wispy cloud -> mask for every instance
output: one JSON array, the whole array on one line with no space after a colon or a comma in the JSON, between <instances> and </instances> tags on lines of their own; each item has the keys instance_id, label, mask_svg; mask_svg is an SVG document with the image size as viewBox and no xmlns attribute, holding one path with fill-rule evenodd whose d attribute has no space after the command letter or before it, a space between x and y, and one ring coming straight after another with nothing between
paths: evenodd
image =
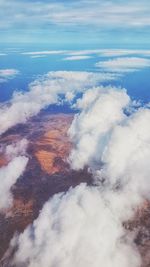
<instances>
[{"instance_id":1,"label":"wispy cloud","mask_svg":"<svg viewBox=\"0 0 150 267\"><path fill-rule=\"evenodd\" d=\"M98 61L100 62L96 63L96 67L98 67L102 69L103 70L110 72L132 72L140 70L140 69L150 67L150 59L143 58L137 57L118 57L120 58L116 58L105 61Z\"/></svg>"},{"instance_id":2,"label":"wispy cloud","mask_svg":"<svg viewBox=\"0 0 150 267\"><path fill-rule=\"evenodd\" d=\"M140 56L150 56L150 50L134 49L102 49L104 50L100 50L99 55L100 56L107 57L111 57L126 56L136 55L137 57L137 55Z\"/></svg>"},{"instance_id":3,"label":"wispy cloud","mask_svg":"<svg viewBox=\"0 0 150 267\"><path fill-rule=\"evenodd\" d=\"M20 70L12 69L0 69L0 83L5 82L10 79L12 79L21 72L18 71Z\"/></svg>"},{"instance_id":4,"label":"wispy cloud","mask_svg":"<svg viewBox=\"0 0 150 267\"><path fill-rule=\"evenodd\" d=\"M91 58L91 56L83 55L79 55L81 56L72 56L63 58L63 60L70 61L83 60L85 60Z\"/></svg>"},{"instance_id":5,"label":"wispy cloud","mask_svg":"<svg viewBox=\"0 0 150 267\"><path fill-rule=\"evenodd\" d=\"M62 54L66 52L62 50L55 50L57 51L53 50L48 50L50 51L40 51L26 52L20 53L23 55L37 56L44 55L53 55Z\"/></svg>"},{"instance_id":6,"label":"wispy cloud","mask_svg":"<svg viewBox=\"0 0 150 267\"><path fill-rule=\"evenodd\" d=\"M98 54L104 51L103 49L92 49L88 50L84 49L85 50L77 50L67 51L66 55L67 54L69 56L81 56L86 55L84 56L89 55Z\"/></svg>"},{"instance_id":7,"label":"wispy cloud","mask_svg":"<svg viewBox=\"0 0 150 267\"><path fill-rule=\"evenodd\" d=\"M47 56L45 55L37 55L33 56L30 56L30 58L45 58Z\"/></svg>"},{"instance_id":8,"label":"wispy cloud","mask_svg":"<svg viewBox=\"0 0 150 267\"><path fill-rule=\"evenodd\" d=\"M72 60L77 59L81 57L86 58L94 56L107 57L129 56L140 56L149 57L150 55L150 50L138 49L92 49L88 50L84 49L82 50L56 50L40 51L24 52L20 54L23 55L27 55L32 57L33 58L40 57L48 55L65 55L67 60Z\"/></svg>"},{"instance_id":9,"label":"wispy cloud","mask_svg":"<svg viewBox=\"0 0 150 267\"><path fill-rule=\"evenodd\" d=\"M65 1L52 1L54 2L46 1L47 2L39 1L25 1L13 0L13 2L9 0L5 0L0 2L0 9L1 23L0 27L2 30L21 29L27 29L32 31L33 34L34 29L42 30L48 32L52 29L57 32L58 28L63 31L67 32L67 30L72 29L76 31L87 32L93 31L93 26L95 27L95 31L101 29L101 32L105 33L112 29L130 29L135 30L135 35L137 29L145 28L146 32L148 30L147 28L150 24L150 20L149 16L150 10L150 4L148 0L140 1L114 1L116 0L108 1L102 1L94 0L96 1L81 0L76 2L72 1L67 2Z\"/></svg>"}]
</instances>

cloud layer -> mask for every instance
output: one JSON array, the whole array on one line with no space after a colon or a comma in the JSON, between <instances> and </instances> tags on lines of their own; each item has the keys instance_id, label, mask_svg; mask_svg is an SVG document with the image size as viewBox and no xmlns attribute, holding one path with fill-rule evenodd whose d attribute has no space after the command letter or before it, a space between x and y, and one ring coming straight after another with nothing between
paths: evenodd
<instances>
[{"instance_id":1,"label":"cloud layer","mask_svg":"<svg viewBox=\"0 0 150 267\"><path fill-rule=\"evenodd\" d=\"M36 1L36 6L33 1L25 1L19 2L18 0L14 0L12 6L11 0L1 1L0 6L1 10L5 10L5 14L6 18L4 20L3 12L2 14L3 22L1 28L6 28L14 26L14 24L19 25L19 23L25 26L29 26L29 24L37 26L39 25L42 26L47 24L48 22L54 24L58 25L62 24L81 25L91 26L91 25L107 27L117 26L117 28L123 27L130 27L149 26L150 22L149 17L149 10L150 6L148 1L145 0L141 3L139 0L130 2L127 4L123 1L100 1L96 0L92 1L84 0L80 0L75 3L71 1L68 6L65 1L57 1L48 2ZM7 16L11 14L11 19Z\"/></svg>"},{"instance_id":2,"label":"cloud layer","mask_svg":"<svg viewBox=\"0 0 150 267\"><path fill-rule=\"evenodd\" d=\"M52 43L54 48L56 43L58 43L58 37L61 36L61 44L83 44L92 43L95 47L95 44L106 45L106 43L110 44L112 42L117 44L133 44L134 41L136 45L139 43L143 45L149 43L149 30L150 20L149 16L150 10L150 4L148 0L127 1L123 0L95 0L91 1L87 0L67 1L57 1L53 0L51 1L45 0L44 2L40 0L23 1L15 0L0 0L0 15L1 19L0 32L2 41L10 43L15 42L45 43L43 42Z\"/></svg>"}]
</instances>

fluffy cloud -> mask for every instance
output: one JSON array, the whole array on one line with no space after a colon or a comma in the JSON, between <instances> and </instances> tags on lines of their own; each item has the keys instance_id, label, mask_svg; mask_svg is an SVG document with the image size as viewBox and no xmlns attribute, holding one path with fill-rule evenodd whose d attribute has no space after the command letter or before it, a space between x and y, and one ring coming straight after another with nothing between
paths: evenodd
<instances>
[{"instance_id":1,"label":"fluffy cloud","mask_svg":"<svg viewBox=\"0 0 150 267\"><path fill-rule=\"evenodd\" d=\"M106 148L103 154L102 160L105 164L105 169L107 176L111 176L113 183L118 181L119 177L123 177L129 179L130 181L136 177L135 181L133 183L135 192L137 189L137 185L141 191L143 187L145 191L149 191L150 182L149 178L150 170L149 162L150 150L150 136L149 132L150 130L150 126L148 122L150 119L150 110L141 108L136 112L128 118L120 125L116 126L113 132ZM123 178L122 181L123 184Z\"/></svg>"},{"instance_id":2,"label":"fluffy cloud","mask_svg":"<svg viewBox=\"0 0 150 267\"><path fill-rule=\"evenodd\" d=\"M109 88L111 89L105 92L105 99L102 91L99 92L99 99L95 92L90 90L85 93L82 99L78 102L78 106L81 110L80 114L76 115L69 132L71 139L74 143L74 147L70 155L70 163L73 168L78 169L89 166L95 178L95 182L102 183L106 186L105 189L114 190L120 190L121 192L119 196L120 200L116 201L113 194L111 195L112 199L111 203L115 202L115 206L114 211L117 212L118 208L120 214L124 213L124 209L121 210L120 206L128 206L128 211L133 210L130 208L138 205L143 198L149 198L150 190L150 181L149 177L150 173L149 159L150 155L150 126L149 122L150 118L150 110L146 107L137 106L137 109L133 109L133 113L127 116L124 111L125 106L129 104L130 99L125 92L117 92L116 90ZM110 196L108 193L108 199Z\"/></svg>"},{"instance_id":3,"label":"fluffy cloud","mask_svg":"<svg viewBox=\"0 0 150 267\"><path fill-rule=\"evenodd\" d=\"M0 69L0 82L5 82L10 79L14 78L15 76L19 74L19 71L15 69Z\"/></svg>"},{"instance_id":4,"label":"fluffy cloud","mask_svg":"<svg viewBox=\"0 0 150 267\"><path fill-rule=\"evenodd\" d=\"M29 91L25 93L15 93L12 98L10 103L5 105L4 103L0 109L0 134L4 132L9 128L13 126L18 123L22 123L26 122L26 120L32 116L37 114L40 110L46 107L51 104L59 103L62 101L60 95L67 96L66 99L68 99L68 93L72 94L72 95L76 92L83 92L84 90L101 82L112 80L117 78L117 75L106 73L79 72L75 71L76 72L68 71L58 71L54 72L50 72L46 75L43 76L35 81L29 85Z\"/></svg>"},{"instance_id":5,"label":"fluffy cloud","mask_svg":"<svg viewBox=\"0 0 150 267\"><path fill-rule=\"evenodd\" d=\"M13 185L22 174L24 171L28 161L28 158L24 156L18 156L11 160L8 165L1 168L0 171L0 210L6 209L7 208L11 206L12 202L11 188Z\"/></svg>"},{"instance_id":6,"label":"fluffy cloud","mask_svg":"<svg viewBox=\"0 0 150 267\"><path fill-rule=\"evenodd\" d=\"M143 58L137 57L121 57L113 59L112 59L105 61L101 61L97 63L96 62L96 67L98 67L106 71L111 72L131 72L138 71L138 70L143 68L150 67L150 59Z\"/></svg>"},{"instance_id":7,"label":"fluffy cloud","mask_svg":"<svg viewBox=\"0 0 150 267\"><path fill-rule=\"evenodd\" d=\"M150 145L150 126L148 122L150 119L150 110L146 107L141 108L138 104L137 109L133 109L133 113L129 116L125 115L125 110L131 102L129 97L125 91L114 88L102 88L104 87L86 91L82 99L78 100L77 105L80 110L80 113L76 115L69 130L69 134L74 145L74 147L70 155L70 161L72 168L79 169L87 165L91 167L92 170L100 169L101 176L111 177L111 182L114 184L118 182L119 178L127 177L131 181L134 176L136 176L136 181L134 181L134 185L136 189L136 182L137 181L141 188L143 188L141 184L145 177L146 183L143 183L143 187L148 184L148 179L150 171L149 165ZM137 180L142 178L141 182ZM102 168L98 167L102 164Z\"/></svg>"},{"instance_id":8,"label":"fluffy cloud","mask_svg":"<svg viewBox=\"0 0 150 267\"><path fill-rule=\"evenodd\" d=\"M78 108L81 109L81 113L76 115L74 120L71 126L69 131L70 137L75 146L70 156L70 162L72 162L72 168L82 168L86 165L93 161L93 165L99 159L103 148L102 144L99 144L99 140L102 139L104 143L104 145L110 132L117 122L121 121L124 117L123 109L129 102L129 98L125 91L110 87L106 88L101 87L89 90L84 94L82 99L78 100L77 105ZM94 153L97 148L98 153Z\"/></svg>"},{"instance_id":9,"label":"fluffy cloud","mask_svg":"<svg viewBox=\"0 0 150 267\"><path fill-rule=\"evenodd\" d=\"M61 267L73 267L77 266L82 267L97 267L101 266L114 267L122 266L124 267L133 266L140 267L140 258L134 247L131 240L124 237L124 229L119 219L101 195L99 189L94 187L92 188L87 187L85 184L82 184L74 189L70 189L66 194L57 194L45 204L37 220L34 221L33 225L28 227L18 238L14 238L11 243L11 246L18 245L18 250L12 262L17 266L22 266L22 263L29 267L42 267L40 266L50 267L54 266Z\"/></svg>"}]
</instances>

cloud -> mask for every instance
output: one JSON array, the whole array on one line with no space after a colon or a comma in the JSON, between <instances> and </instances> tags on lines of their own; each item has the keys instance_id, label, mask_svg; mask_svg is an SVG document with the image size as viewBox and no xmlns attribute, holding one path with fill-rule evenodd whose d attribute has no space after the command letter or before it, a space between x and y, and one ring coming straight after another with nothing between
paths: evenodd
<instances>
[{"instance_id":1,"label":"cloud","mask_svg":"<svg viewBox=\"0 0 150 267\"><path fill-rule=\"evenodd\" d=\"M82 168L90 162L94 164L100 158L100 154L103 147L99 146L99 139L107 140L107 136L116 124L117 122L121 121L124 117L123 109L129 104L129 98L125 90L121 90L115 87L100 87L86 91L82 99L78 99L77 106L80 110L81 108L81 113L76 115L74 120L69 130L69 134L71 139L74 144L74 148L71 153L70 157L70 161L72 168L77 169ZM95 149L97 149L99 153L95 153Z\"/></svg>"},{"instance_id":2,"label":"cloud","mask_svg":"<svg viewBox=\"0 0 150 267\"><path fill-rule=\"evenodd\" d=\"M29 55L33 58L40 57L48 55L64 55L68 56L64 60L67 58L67 60L71 60L78 59L78 57L82 59L82 57L88 58L94 55L96 55L102 57L109 57L128 56L135 56L133 55L140 56L149 57L150 55L150 50L144 49L94 49L86 50L88 49L85 49L81 50L56 50L42 51L26 52L20 53L23 55Z\"/></svg>"},{"instance_id":3,"label":"cloud","mask_svg":"<svg viewBox=\"0 0 150 267\"><path fill-rule=\"evenodd\" d=\"M149 178L150 172L149 162L150 152L150 127L149 123L150 117L150 110L147 106L143 107L138 106L134 109L135 104L133 101L133 113L127 116L125 110L130 103L132 107L132 103L125 91L118 91L114 88L110 88L104 92L99 90L99 98L96 91L88 90L77 104L81 111L78 115L76 115L69 130L69 133L74 146L69 159L72 167L76 169L84 168L85 166L89 166L95 178L95 182L101 183L105 184L107 190L112 189L117 190L118 187L122 192L119 197L121 205L129 205L129 211L132 206L137 205L144 198L149 198L150 184ZM117 211L117 206L114 207Z\"/></svg>"},{"instance_id":4,"label":"cloud","mask_svg":"<svg viewBox=\"0 0 150 267\"><path fill-rule=\"evenodd\" d=\"M57 50L41 51L26 52L20 53L23 55L29 55L33 57L37 56L54 55L67 55L70 59L71 61L72 57L78 58L78 56L86 56L100 53L104 51L105 50L99 49L93 49L89 50L83 49L85 50Z\"/></svg>"},{"instance_id":5,"label":"cloud","mask_svg":"<svg viewBox=\"0 0 150 267\"><path fill-rule=\"evenodd\" d=\"M11 189L14 184L15 184L17 180L23 173L25 169L28 162L28 158L26 155L26 150L28 145L28 141L25 138L13 143L6 146L1 146L1 151L5 156L7 160L7 165L4 166L0 168L0 211L3 211L11 206L13 202L13 197L11 193Z\"/></svg>"},{"instance_id":6,"label":"cloud","mask_svg":"<svg viewBox=\"0 0 150 267\"><path fill-rule=\"evenodd\" d=\"M150 168L148 159L150 154L150 133L149 135L150 126L148 122L150 118L150 110L145 108L141 108L129 117L120 125L116 126L113 132L109 141L108 145L103 154L103 158L102 159L106 166L104 170L109 177L111 173L113 183L116 183L117 180L119 180L119 177L124 177L124 179L128 179L133 182L133 190L138 190L143 192L145 191L149 192L149 185L150 181L149 180ZM124 182L122 178L122 184ZM133 178L136 181L132 181Z\"/></svg>"},{"instance_id":7,"label":"cloud","mask_svg":"<svg viewBox=\"0 0 150 267\"><path fill-rule=\"evenodd\" d=\"M91 56L82 55L80 56L72 56L64 58L62 59L65 60L70 61L83 60L91 58Z\"/></svg>"},{"instance_id":8,"label":"cloud","mask_svg":"<svg viewBox=\"0 0 150 267\"><path fill-rule=\"evenodd\" d=\"M22 156L26 155L26 151L28 146L28 142L27 139L24 138L16 142L13 142L13 143L6 146L5 149L5 154L6 156L9 160L15 158L13 157Z\"/></svg>"},{"instance_id":9,"label":"cloud","mask_svg":"<svg viewBox=\"0 0 150 267\"><path fill-rule=\"evenodd\" d=\"M68 51L66 54L69 56L81 56L86 55L84 56L89 55L97 54L103 52L103 49L95 49L87 50L83 49L85 50L76 50Z\"/></svg>"},{"instance_id":10,"label":"cloud","mask_svg":"<svg viewBox=\"0 0 150 267\"><path fill-rule=\"evenodd\" d=\"M111 72L131 72L138 71L138 70L143 68L150 67L150 59L143 58L137 57L117 57L119 58L112 59L105 61L98 61L100 62L96 63L96 67L98 67L106 71Z\"/></svg>"},{"instance_id":11,"label":"cloud","mask_svg":"<svg viewBox=\"0 0 150 267\"><path fill-rule=\"evenodd\" d=\"M0 84L2 82L6 82L10 79L12 79L16 77L16 75L20 74L19 73L19 71L15 69L0 69Z\"/></svg>"},{"instance_id":12,"label":"cloud","mask_svg":"<svg viewBox=\"0 0 150 267\"><path fill-rule=\"evenodd\" d=\"M45 55L36 55L34 56L29 57L31 58L45 58L47 56Z\"/></svg>"},{"instance_id":13,"label":"cloud","mask_svg":"<svg viewBox=\"0 0 150 267\"><path fill-rule=\"evenodd\" d=\"M27 42L36 42L40 43L49 42L56 44L58 40L58 36L61 36L61 43L67 44L69 39L69 44L78 43L86 44L89 42L95 45L100 43L104 45L112 40L117 44L120 43L124 45L126 43L133 44L134 37L136 43L145 44L149 43L149 30L150 20L149 16L150 8L150 4L148 0L140 1L129 1L111 0L93 1L83 0L66 2L67 1L43 1L26 1L12 0L6 0L4 1L0 1L0 12L1 22L0 26L1 32L1 38L6 41L11 43L12 41Z\"/></svg>"},{"instance_id":14,"label":"cloud","mask_svg":"<svg viewBox=\"0 0 150 267\"><path fill-rule=\"evenodd\" d=\"M46 107L51 104L55 104L63 102L62 101L61 95L66 95L66 100L68 100L68 94L69 92L73 95L78 92L82 92L88 88L95 85L100 83L118 78L117 75L106 73L79 72L75 71L74 72L70 71L58 71L54 72L50 72L35 81L29 85L29 91L25 93L20 92L14 93L14 94L9 104L8 103L4 104L0 107L0 134L1 134L11 127L19 123L25 123L27 119L28 119L32 116L36 115L42 109Z\"/></svg>"},{"instance_id":15,"label":"cloud","mask_svg":"<svg viewBox=\"0 0 150 267\"><path fill-rule=\"evenodd\" d=\"M62 54L66 52L62 50L51 50L49 51L40 51L28 52L24 52L20 54L25 55L38 56L43 55L53 55Z\"/></svg>"},{"instance_id":16,"label":"cloud","mask_svg":"<svg viewBox=\"0 0 150 267\"><path fill-rule=\"evenodd\" d=\"M83 0L74 2L70 2L69 5L64 1L54 2L47 2L37 1L35 6L33 2L25 1L20 2L16 0L13 1L13 6L10 0L1 1L0 6L2 11L5 10L5 14L6 18L5 19L3 13L1 14L3 18L1 28L13 27L14 24L18 25L19 23L23 25L38 25L42 26L50 23L58 25L63 24L68 25L84 25L88 26L90 25L101 26L106 27L104 26L126 27L130 27L149 26L150 22L149 16L149 10L150 6L148 1L146 0L141 3L140 1L128 1L128 4L124 3L124 1L92 1L87 1ZM7 16L11 14L10 18Z\"/></svg>"},{"instance_id":17,"label":"cloud","mask_svg":"<svg viewBox=\"0 0 150 267\"><path fill-rule=\"evenodd\" d=\"M13 158L8 164L8 165L1 168L0 171L0 210L6 209L12 205L12 202L13 198L11 192L11 187L14 185L17 180L23 173L27 164L28 160L28 158L24 156L20 156Z\"/></svg>"},{"instance_id":18,"label":"cloud","mask_svg":"<svg viewBox=\"0 0 150 267\"><path fill-rule=\"evenodd\" d=\"M37 220L34 221L33 225L28 227L19 237L12 240L12 246L16 243L18 247L13 263L17 266L24 264L29 267L34 266L38 267L42 266L49 267L55 266L60 267L73 267L77 266L82 267L86 266L89 267L96 267L101 266L116 267L120 266L120 261L123 267L134 266L139 266L140 258L133 245L130 239L124 240L124 229L117 217L112 212L105 202L100 193L98 188L89 188L84 184L82 184L74 189L70 189L66 194L57 194L45 204Z\"/></svg>"},{"instance_id":19,"label":"cloud","mask_svg":"<svg viewBox=\"0 0 150 267\"><path fill-rule=\"evenodd\" d=\"M100 51L99 54L100 56L107 57L111 57L126 56L132 55L133 57L133 55L144 56L150 56L150 50L134 49L104 49Z\"/></svg>"},{"instance_id":20,"label":"cloud","mask_svg":"<svg viewBox=\"0 0 150 267\"><path fill-rule=\"evenodd\" d=\"M75 116L69 131L74 146L73 150L75 154L71 159L72 167L77 169L84 168L85 165L89 166L90 171L93 175L93 185L89 186L82 184L73 189L72 188L66 193L60 193L55 195L46 202L41 211L39 217L18 236L14 236L11 242L9 250L16 248L12 263L16 266L38 267L42 266L49 267L55 266L60 267L80 266L95 267L103 266L114 267L122 266L127 267L131 266L136 267L141 267L141 259L137 248L134 242L135 233L131 233L124 229L123 223L131 220L138 206L142 204L145 199L149 198L150 192L150 166L149 162L150 154L150 110L145 107L138 107L131 115L126 115L125 109L131 101L125 90L109 87L106 88L100 87L86 90L80 100L78 100L77 105L80 110L79 114Z\"/></svg>"}]
</instances>

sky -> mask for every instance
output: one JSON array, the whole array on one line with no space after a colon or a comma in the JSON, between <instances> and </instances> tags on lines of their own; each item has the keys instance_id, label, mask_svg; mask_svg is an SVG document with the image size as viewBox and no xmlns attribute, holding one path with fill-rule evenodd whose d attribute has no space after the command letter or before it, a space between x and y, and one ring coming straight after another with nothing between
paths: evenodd
<instances>
[{"instance_id":1,"label":"sky","mask_svg":"<svg viewBox=\"0 0 150 267\"><path fill-rule=\"evenodd\" d=\"M1 19L0 30L0 37L1 43L33 43L37 44L48 43L53 45L56 44L74 44L82 46L88 46L92 47L102 45L122 47L125 46L138 46L149 45L150 23L150 4L149 0L139 1L141 0L78 0L74 1L70 0L20 0L0 0L0 15Z\"/></svg>"}]
</instances>

